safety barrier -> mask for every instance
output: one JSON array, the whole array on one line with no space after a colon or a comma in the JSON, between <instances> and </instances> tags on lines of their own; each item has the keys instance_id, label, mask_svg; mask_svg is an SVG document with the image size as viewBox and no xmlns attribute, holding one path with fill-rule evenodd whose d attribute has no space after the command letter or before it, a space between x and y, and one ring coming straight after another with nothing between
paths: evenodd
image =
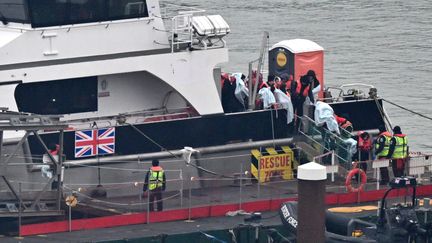
<instances>
[{"instance_id":1,"label":"safety barrier","mask_svg":"<svg viewBox=\"0 0 432 243\"><path fill-rule=\"evenodd\" d=\"M135 161L134 168L126 167L121 168L117 166L132 163L128 161L119 161L115 164L81 166L93 171L101 170L101 183L75 183L66 175L63 184L64 196L75 195L78 200L77 206L71 209L71 221L65 215L66 225L63 231L86 229L91 226L78 226L87 221L74 219L76 213L83 210L100 211L102 216L109 214L113 217L121 218L127 215L135 215L123 222L130 224L158 222L152 219L161 216L166 220L195 219L201 217L224 215L227 211L244 210L248 211L261 210L276 210L283 201L297 199L297 190L296 169L299 163L300 147L283 147L262 148L249 153L220 156L213 156L205 159L219 164L228 163L234 160L243 162L236 164L238 169L229 174L218 173L214 174L203 173L191 175L188 171L190 166L185 165L180 169L166 170L167 176L167 183L171 189L163 193L164 214L157 212L147 213L149 209L149 198L143 195L142 190L145 174L148 170L149 162ZM354 192L348 192L346 185L346 179L352 168L340 164L332 150L328 153L315 157L315 161L322 163L325 156L332 158L330 163L323 163L328 167L329 178L326 190L328 194L326 200L327 204L346 204L379 200L387 186L379 184L380 168L387 168L392 179L392 168L389 160L374 160L358 163L367 163L367 179L361 189ZM430 179L432 167L432 161L427 154L412 154L405 167L405 174L417 176L423 187L418 188L420 195L432 195L432 188ZM106 191L115 190L120 191L131 190L136 193L132 196L116 197L102 197L90 193L101 184ZM115 181L106 177L108 173L123 171L132 176L125 181ZM102 227L111 227L117 225L112 218L93 219ZM26 181L22 178L9 181L14 185L42 184L45 182ZM171 164L178 165L181 159L162 160L162 164L165 168ZM358 188L361 183L361 178L350 180L352 188ZM26 225L24 233L32 234L31 225ZM405 193L401 191L390 196L397 197ZM16 163L12 166L18 166L25 165ZM254 157L258 163L253 162ZM40 176L40 172L34 172Z\"/></svg>"},{"instance_id":2,"label":"safety barrier","mask_svg":"<svg viewBox=\"0 0 432 243\"><path fill-rule=\"evenodd\" d=\"M349 169L353 154L354 152L352 146L347 138L351 137L350 133L344 129L340 128L340 134L336 134L321 126L317 126L313 120L307 116L303 116L301 126L299 130L300 134L302 134L306 141L305 142L317 150L321 152L320 154L325 154L330 151L334 151L336 158L339 162L339 163ZM329 161L323 161L323 163L329 164ZM327 158L323 157L322 159L324 160Z\"/></svg>"}]
</instances>

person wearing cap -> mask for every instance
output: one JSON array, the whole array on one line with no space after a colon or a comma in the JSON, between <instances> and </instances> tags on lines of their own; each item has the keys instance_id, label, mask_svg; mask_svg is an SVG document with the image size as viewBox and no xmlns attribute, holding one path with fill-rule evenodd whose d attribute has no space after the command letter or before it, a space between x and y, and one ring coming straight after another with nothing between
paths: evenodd
<instances>
[{"instance_id":1,"label":"person wearing cap","mask_svg":"<svg viewBox=\"0 0 432 243\"><path fill-rule=\"evenodd\" d=\"M392 137L391 133L387 131L384 125L379 126L379 134L375 141L375 155L376 155L378 159L390 159L392 155L392 153L389 149L390 145L390 141ZM387 184L389 181L389 177L388 168L386 167L381 167L380 170L381 179L380 184Z\"/></svg>"},{"instance_id":2,"label":"person wearing cap","mask_svg":"<svg viewBox=\"0 0 432 243\"><path fill-rule=\"evenodd\" d=\"M391 159L392 169L395 177L400 177L404 175L405 166L406 160L408 157L408 144L407 137L406 135L402 133L401 129L398 125L393 128L393 136L390 141L389 152L389 154L392 154L392 161Z\"/></svg>"},{"instance_id":3,"label":"person wearing cap","mask_svg":"<svg viewBox=\"0 0 432 243\"><path fill-rule=\"evenodd\" d=\"M163 209L162 193L166 188L166 177L164 171L160 165L159 167L159 160L155 159L152 162L152 166L149 170L146 175L144 184L143 188L143 192L149 191L149 210L154 212L154 204L155 198L157 203L157 211L162 211Z\"/></svg>"}]
</instances>

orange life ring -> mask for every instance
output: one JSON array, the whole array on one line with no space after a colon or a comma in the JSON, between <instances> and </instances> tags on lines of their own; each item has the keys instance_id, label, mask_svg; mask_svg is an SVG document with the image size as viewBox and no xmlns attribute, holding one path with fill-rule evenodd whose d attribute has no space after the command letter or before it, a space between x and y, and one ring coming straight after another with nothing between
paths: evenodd
<instances>
[{"instance_id":1,"label":"orange life ring","mask_svg":"<svg viewBox=\"0 0 432 243\"><path fill-rule=\"evenodd\" d=\"M364 189L364 187L367 181L367 177L365 172L361 169L357 168L354 168L348 173L345 184L346 187L348 192L356 192L363 191ZM358 188L354 188L351 183L352 177L357 174L359 174L361 178L360 185Z\"/></svg>"}]
</instances>

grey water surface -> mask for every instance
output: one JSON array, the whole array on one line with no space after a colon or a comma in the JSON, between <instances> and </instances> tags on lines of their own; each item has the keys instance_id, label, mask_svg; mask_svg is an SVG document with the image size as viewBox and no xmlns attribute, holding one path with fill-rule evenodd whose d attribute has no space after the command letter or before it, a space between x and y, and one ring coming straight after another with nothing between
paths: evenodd
<instances>
[{"instance_id":1,"label":"grey water surface","mask_svg":"<svg viewBox=\"0 0 432 243\"><path fill-rule=\"evenodd\" d=\"M230 50L230 62L222 66L224 70L232 72L237 71L247 72L248 61L258 58L263 31L270 32L270 46L281 40L297 38L306 38L316 42L325 48L325 79L326 85L336 86L342 84L359 82L373 85L378 88L380 96L432 118L432 108L431 103L432 89L432 2L428 0L400 1L386 0L270 0L184 0L181 4L204 9L210 14L221 14L230 25L231 32L226 39ZM432 152L432 121L410 113L385 103L385 107L391 118L393 125L399 125L408 136L412 151Z\"/></svg>"}]
</instances>

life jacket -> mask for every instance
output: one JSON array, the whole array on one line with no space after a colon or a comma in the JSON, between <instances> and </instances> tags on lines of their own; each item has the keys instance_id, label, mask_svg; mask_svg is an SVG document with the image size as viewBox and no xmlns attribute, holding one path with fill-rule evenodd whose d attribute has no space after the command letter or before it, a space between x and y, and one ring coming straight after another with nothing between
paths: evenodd
<instances>
[{"instance_id":1,"label":"life jacket","mask_svg":"<svg viewBox=\"0 0 432 243\"><path fill-rule=\"evenodd\" d=\"M358 146L361 151L370 151L372 147L372 143L370 137L367 139L363 139L362 134L365 132L361 131L359 132L358 133Z\"/></svg>"},{"instance_id":2,"label":"life jacket","mask_svg":"<svg viewBox=\"0 0 432 243\"><path fill-rule=\"evenodd\" d=\"M229 80L229 74L227 73L223 73L221 76L220 83L221 81L221 87L225 86L224 85L224 81L226 80Z\"/></svg>"},{"instance_id":3,"label":"life jacket","mask_svg":"<svg viewBox=\"0 0 432 243\"><path fill-rule=\"evenodd\" d=\"M383 136L385 138L384 147L382 151L378 154L377 153L377 157L386 157L388 155L389 149L390 141L392 137L392 135L388 132L387 131L385 132L380 133L378 137ZM377 142L375 145L375 149L377 149L379 148L379 144Z\"/></svg>"},{"instance_id":4,"label":"life jacket","mask_svg":"<svg viewBox=\"0 0 432 243\"><path fill-rule=\"evenodd\" d=\"M60 149L59 145L56 144L55 146L57 147L53 150L49 150L49 153L52 155L58 155L59 149Z\"/></svg>"},{"instance_id":5,"label":"life jacket","mask_svg":"<svg viewBox=\"0 0 432 243\"><path fill-rule=\"evenodd\" d=\"M346 130L351 131L353 130L352 125L352 123L350 121L346 120L345 122L341 124L341 128L345 129Z\"/></svg>"},{"instance_id":6,"label":"life jacket","mask_svg":"<svg viewBox=\"0 0 432 243\"><path fill-rule=\"evenodd\" d=\"M268 88L269 86L266 82L262 82L259 86L258 90L259 90L265 87Z\"/></svg>"},{"instance_id":7,"label":"life jacket","mask_svg":"<svg viewBox=\"0 0 432 243\"><path fill-rule=\"evenodd\" d=\"M401 159L406 158L408 157L407 138L405 134L394 134L393 138L394 137L396 141L396 143L394 153L393 152L392 158L397 159Z\"/></svg>"},{"instance_id":8,"label":"life jacket","mask_svg":"<svg viewBox=\"0 0 432 243\"><path fill-rule=\"evenodd\" d=\"M337 122L339 126L345 130L346 130L350 132L354 131L353 130L353 127L351 122L348 120L342 117L340 117L336 115L334 115Z\"/></svg>"},{"instance_id":9,"label":"life jacket","mask_svg":"<svg viewBox=\"0 0 432 243\"><path fill-rule=\"evenodd\" d=\"M163 180L164 172L161 166L153 166L150 168L149 175L149 190L154 190L157 188L161 188L163 185Z\"/></svg>"},{"instance_id":10,"label":"life jacket","mask_svg":"<svg viewBox=\"0 0 432 243\"><path fill-rule=\"evenodd\" d=\"M303 97L307 97L309 93L310 87L310 85L306 85L308 86L304 89L303 93L300 93L303 86L303 84L298 80L294 82L296 82L297 83L296 94L302 95Z\"/></svg>"}]
</instances>

